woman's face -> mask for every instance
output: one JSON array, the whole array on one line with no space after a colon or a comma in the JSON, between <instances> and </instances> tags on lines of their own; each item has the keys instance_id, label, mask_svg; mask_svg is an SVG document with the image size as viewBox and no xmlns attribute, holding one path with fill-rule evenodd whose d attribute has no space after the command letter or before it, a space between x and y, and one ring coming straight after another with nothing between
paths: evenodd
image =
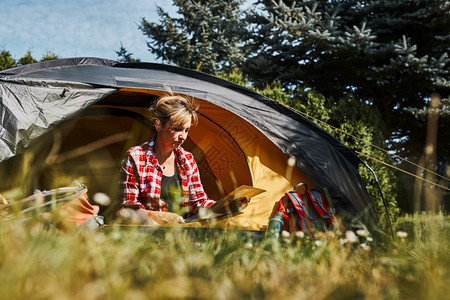
<instances>
[{"instance_id":1,"label":"woman's face","mask_svg":"<svg viewBox=\"0 0 450 300\"><path fill-rule=\"evenodd\" d=\"M160 130L158 132L158 139L161 144L164 148L168 150L168 149L172 150L177 148L181 146L187 138L191 125L191 120L189 120L183 124L175 126L172 120L169 120L165 127L160 126Z\"/></svg>"}]
</instances>

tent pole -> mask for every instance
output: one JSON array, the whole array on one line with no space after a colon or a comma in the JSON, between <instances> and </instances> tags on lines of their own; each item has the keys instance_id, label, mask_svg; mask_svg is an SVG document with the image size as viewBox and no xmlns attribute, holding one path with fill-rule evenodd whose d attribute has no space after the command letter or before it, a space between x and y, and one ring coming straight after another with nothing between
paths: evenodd
<instances>
[{"instance_id":1,"label":"tent pole","mask_svg":"<svg viewBox=\"0 0 450 300\"><path fill-rule=\"evenodd\" d=\"M388 223L390 228L391 234L393 239L395 239L394 234L393 228L389 214L388 207L387 203L385 199L382 191L381 186L376 175L376 174L372 168L365 162L361 160L364 165L371 171L374 177L378 187L386 212L386 215Z\"/></svg>"}]
</instances>

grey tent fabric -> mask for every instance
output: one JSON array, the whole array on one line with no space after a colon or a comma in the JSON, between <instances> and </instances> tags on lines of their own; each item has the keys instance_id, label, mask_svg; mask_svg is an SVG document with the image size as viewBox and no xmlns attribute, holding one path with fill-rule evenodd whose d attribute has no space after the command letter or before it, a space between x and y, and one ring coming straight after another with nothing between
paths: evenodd
<instances>
[{"instance_id":1,"label":"grey tent fabric","mask_svg":"<svg viewBox=\"0 0 450 300\"><path fill-rule=\"evenodd\" d=\"M164 91L169 86L175 91L210 102L232 112L246 120L261 132L289 157L295 156L297 167L318 187L326 187L335 200L333 204L337 209L351 207L354 212L360 213L370 221L377 220L376 212L363 182L358 173L357 168L361 161L358 156L317 125L299 114L276 102L255 92L227 81L202 73L174 66L150 63L123 64L112 61L93 58L73 58L46 62L7 70L0 72L0 148L0 161L7 159L21 151L42 134L52 129L54 125L102 99L120 88L137 88Z\"/></svg>"},{"instance_id":2,"label":"grey tent fabric","mask_svg":"<svg viewBox=\"0 0 450 300\"><path fill-rule=\"evenodd\" d=\"M52 129L54 125L102 98L116 89L95 89L85 84L79 84L47 81L43 85L41 81L29 80L20 80L16 82L12 80L9 82L0 81L0 118L1 122L0 131L0 161L7 159L22 151L32 142L37 138Z\"/></svg>"}]
</instances>

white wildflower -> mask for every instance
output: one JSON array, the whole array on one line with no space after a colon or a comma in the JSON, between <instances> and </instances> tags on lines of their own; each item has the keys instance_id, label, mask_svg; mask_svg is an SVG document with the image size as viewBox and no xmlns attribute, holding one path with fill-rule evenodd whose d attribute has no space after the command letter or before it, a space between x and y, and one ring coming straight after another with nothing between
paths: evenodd
<instances>
[{"instance_id":1,"label":"white wildflower","mask_svg":"<svg viewBox=\"0 0 450 300\"><path fill-rule=\"evenodd\" d=\"M367 250L367 251L371 249L366 243L363 243L360 245L362 249Z\"/></svg>"},{"instance_id":2,"label":"white wildflower","mask_svg":"<svg viewBox=\"0 0 450 300\"><path fill-rule=\"evenodd\" d=\"M285 238L289 238L290 237L290 233L288 231L284 230L282 232L282 237Z\"/></svg>"},{"instance_id":3,"label":"white wildflower","mask_svg":"<svg viewBox=\"0 0 450 300\"><path fill-rule=\"evenodd\" d=\"M349 241L346 239L342 238L339 240L341 245L343 245L347 243Z\"/></svg>"},{"instance_id":4,"label":"white wildflower","mask_svg":"<svg viewBox=\"0 0 450 300\"><path fill-rule=\"evenodd\" d=\"M353 231L346 231L345 236L345 237L348 241L348 242L352 243L356 243L358 241L358 237L356 235Z\"/></svg>"},{"instance_id":5,"label":"white wildflower","mask_svg":"<svg viewBox=\"0 0 450 300\"><path fill-rule=\"evenodd\" d=\"M324 243L320 240L316 240L315 239L314 244L319 247L320 246Z\"/></svg>"},{"instance_id":6,"label":"white wildflower","mask_svg":"<svg viewBox=\"0 0 450 300\"><path fill-rule=\"evenodd\" d=\"M247 249L252 249L253 248L253 244L251 242L247 242L244 247Z\"/></svg>"},{"instance_id":7,"label":"white wildflower","mask_svg":"<svg viewBox=\"0 0 450 300\"><path fill-rule=\"evenodd\" d=\"M297 231L295 234L296 237L300 239L304 238L305 235L303 231Z\"/></svg>"},{"instance_id":8,"label":"white wildflower","mask_svg":"<svg viewBox=\"0 0 450 300\"><path fill-rule=\"evenodd\" d=\"M369 232L367 230L361 229L359 230L357 230L356 233L357 235L363 237L367 237L369 236Z\"/></svg>"},{"instance_id":9,"label":"white wildflower","mask_svg":"<svg viewBox=\"0 0 450 300\"><path fill-rule=\"evenodd\" d=\"M403 231L398 231L397 233L397 237L402 238L406 238L408 235L408 233Z\"/></svg>"},{"instance_id":10,"label":"white wildflower","mask_svg":"<svg viewBox=\"0 0 450 300\"><path fill-rule=\"evenodd\" d=\"M100 193L95 193L93 197L94 202L103 206L107 206L111 203L111 199L110 198L107 194L98 192Z\"/></svg>"},{"instance_id":11,"label":"white wildflower","mask_svg":"<svg viewBox=\"0 0 450 300\"><path fill-rule=\"evenodd\" d=\"M365 239L369 242L372 242L373 240L373 238L371 237L367 237L367 239Z\"/></svg>"}]
</instances>

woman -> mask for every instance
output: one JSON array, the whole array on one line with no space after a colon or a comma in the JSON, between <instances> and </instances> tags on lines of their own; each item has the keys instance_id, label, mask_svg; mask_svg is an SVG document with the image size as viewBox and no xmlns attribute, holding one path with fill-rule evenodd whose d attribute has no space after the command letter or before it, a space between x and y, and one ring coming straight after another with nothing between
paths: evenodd
<instances>
[{"instance_id":1,"label":"woman","mask_svg":"<svg viewBox=\"0 0 450 300\"><path fill-rule=\"evenodd\" d=\"M170 221L160 218L165 214L159 214L154 212L178 212L181 205L185 210L185 217L197 214L199 207L208 207L214 203L206 194L201 183L199 170L192 154L181 147L187 137L191 126L196 126L198 119L196 112L198 106L192 98L176 95L169 91L167 95L159 98L152 106L150 110L154 127L155 135L151 140L141 145L130 148L122 163L120 184L122 192L122 207L138 207L146 210L149 217L159 223L183 222L181 218Z\"/></svg>"}]
</instances>

